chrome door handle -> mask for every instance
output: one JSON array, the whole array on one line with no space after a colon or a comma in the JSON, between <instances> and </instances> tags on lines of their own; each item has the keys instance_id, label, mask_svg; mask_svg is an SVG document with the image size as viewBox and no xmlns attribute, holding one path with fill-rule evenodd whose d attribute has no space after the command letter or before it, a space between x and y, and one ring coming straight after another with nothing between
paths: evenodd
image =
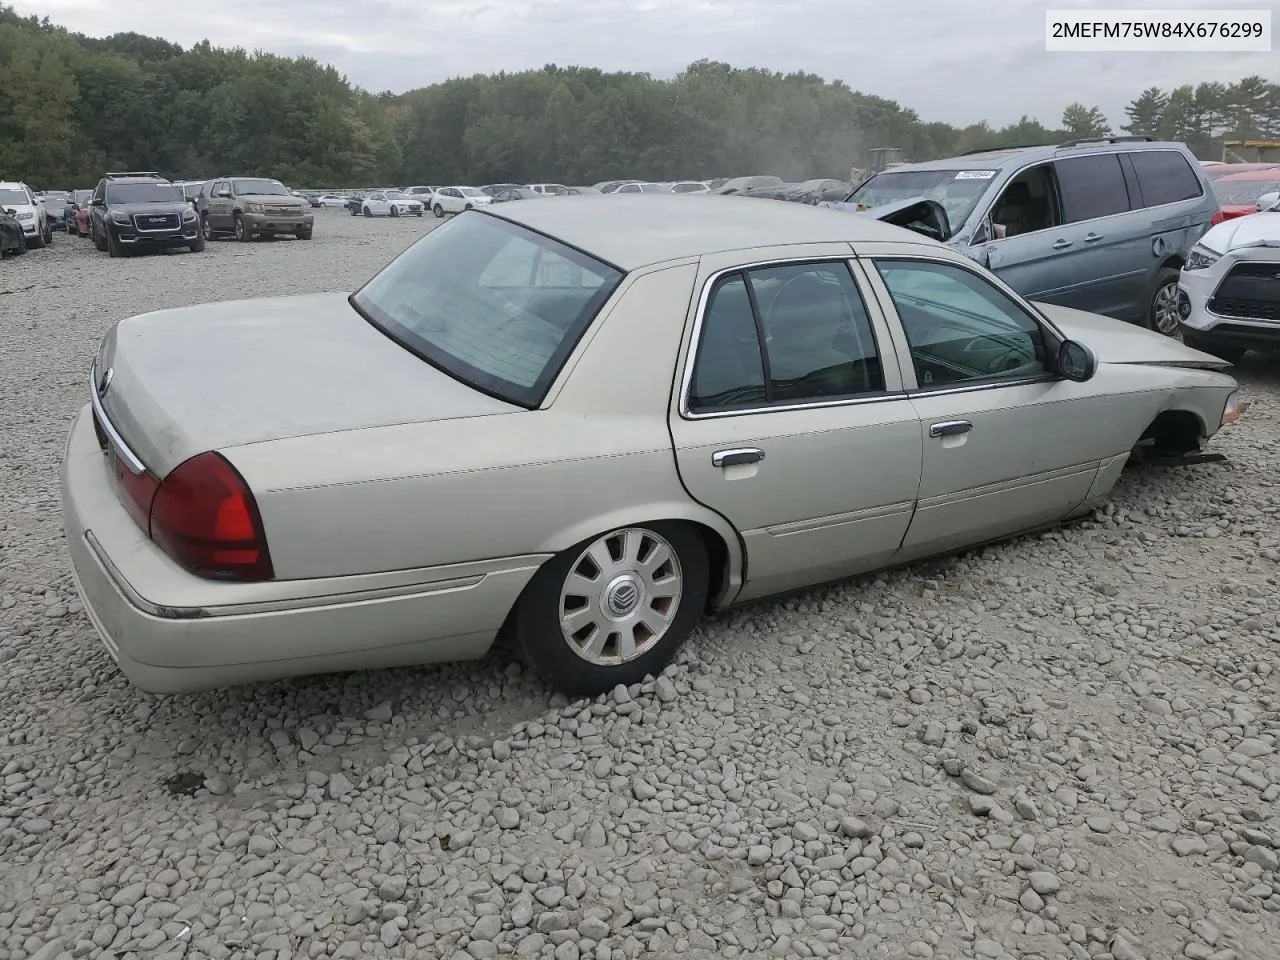
<instances>
[{"instance_id":1,"label":"chrome door handle","mask_svg":"<svg viewBox=\"0 0 1280 960\"><path fill-rule=\"evenodd\" d=\"M758 448L739 448L719 451L712 454L712 465L721 468L735 465L755 463L761 461L766 457L764 451Z\"/></svg>"},{"instance_id":2,"label":"chrome door handle","mask_svg":"<svg viewBox=\"0 0 1280 960\"><path fill-rule=\"evenodd\" d=\"M1065 239L1059 239L1052 244L1052 248L1057 250L1064 249L1072 245L1072 241Z\"/></svg>"},{"instance_id":3,"label":"chrome door handle","mask_svg":"<svg viewBox=\"0 0 1280 960\"><path fill-rule=\"evenodd\" d=\"M963 434L969 432L973 426L971 422L964 420L957 420L934 423L929 426L929 436L936 438Z\"/></svg>"},{"instance_id":4,"label":"chrome door handle","mask_svg":"<svg viewBox=\"0 0 1280 960\"><path fill-rule=\"evenodd\" d=\"M1102 239L1103 239L1102 235L1094 233L1089 233L1083 238L1085 243L1094 243Z\"/></svg>"}]
</instances>

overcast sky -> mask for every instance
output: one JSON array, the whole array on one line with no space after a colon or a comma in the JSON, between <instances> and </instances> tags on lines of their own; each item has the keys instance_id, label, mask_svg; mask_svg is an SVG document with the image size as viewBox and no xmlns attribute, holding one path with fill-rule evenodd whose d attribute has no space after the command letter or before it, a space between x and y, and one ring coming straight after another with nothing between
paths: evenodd
<instances>
[{"instance_id":1,"label":"overcast sky","mask_svg":"<svg viewBox=\"0 0 1280 960\"><path fill-rule=\"evenodd\" d=\"M962 125L984 119L999 127L1027 114L1053 126L1071 101L1100 106L1114 124L1124 122L1124 106L1145 87L1236 80L1249 74L1280 77L1280 53L1045 53L1044 14L1047 9L1272 9L1256 0L785 0L216 0L8 0L20 13L44 15L73 30L95 36L130 31L166 38L187 47L200 40L291 55L304 54L331 63L365 89L401 92L459 75L520 70L551 63L645 72L667 78L700 57L785 71L809 71L913 108L923 118Z\"/></svg>"}]
</instances>

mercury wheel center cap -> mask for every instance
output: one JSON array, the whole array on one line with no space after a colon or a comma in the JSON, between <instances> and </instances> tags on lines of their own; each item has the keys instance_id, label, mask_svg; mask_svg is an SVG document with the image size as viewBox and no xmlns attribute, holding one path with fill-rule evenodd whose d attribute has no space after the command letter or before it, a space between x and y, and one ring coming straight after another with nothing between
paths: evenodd
<instances>
[{"instance_id":1,"label":"mercury wheel center cap","mask_svg":"<svg viewBox=\"0 0 1280 960\"><path fill-rule=\"evenodd\" d=\"M603 606L607 615L614 619L623 619L632 615L639 606L642 596L642 588L637 579L630 575L623 575L612 581L605 589Z\"/></svg>"}]
</instances>

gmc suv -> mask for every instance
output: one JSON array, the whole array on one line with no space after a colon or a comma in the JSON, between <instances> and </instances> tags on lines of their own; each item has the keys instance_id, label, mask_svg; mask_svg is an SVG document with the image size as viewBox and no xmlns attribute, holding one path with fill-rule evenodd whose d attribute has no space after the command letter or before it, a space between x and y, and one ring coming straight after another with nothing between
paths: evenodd
<instances>
[{"instance_id":1,"label":"gmc suv","mask_svg":"<svg viewBox=\"0 0 1280 960\"><path fill-rule=\"evenodd\" d=\"M124 256L143 248L159 249L185 246L192 252L203 252L205 241L200 232L196 212L172 183L154 172L129 172L125 173L107 173L99 183L89 203L90 234L97 250L109 252L111 257Z\"/></svg>"}]
</instances>

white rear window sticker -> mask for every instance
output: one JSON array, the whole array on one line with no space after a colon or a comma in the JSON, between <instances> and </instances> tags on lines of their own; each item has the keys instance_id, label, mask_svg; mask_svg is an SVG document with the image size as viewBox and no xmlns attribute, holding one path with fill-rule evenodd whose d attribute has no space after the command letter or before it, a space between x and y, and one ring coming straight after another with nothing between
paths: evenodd
<instances>
[{"instance_id":1,"label":"white rear window sticker","mask_svg":"<svg viewBox=\"0 0 1280 960\"><path fill-rule=\"evenodd\" d=\"M993 170L962 170L957 173L954 180L987 180L992 178L996 175L997 171Z\"/></svg>"}]
</instances>

